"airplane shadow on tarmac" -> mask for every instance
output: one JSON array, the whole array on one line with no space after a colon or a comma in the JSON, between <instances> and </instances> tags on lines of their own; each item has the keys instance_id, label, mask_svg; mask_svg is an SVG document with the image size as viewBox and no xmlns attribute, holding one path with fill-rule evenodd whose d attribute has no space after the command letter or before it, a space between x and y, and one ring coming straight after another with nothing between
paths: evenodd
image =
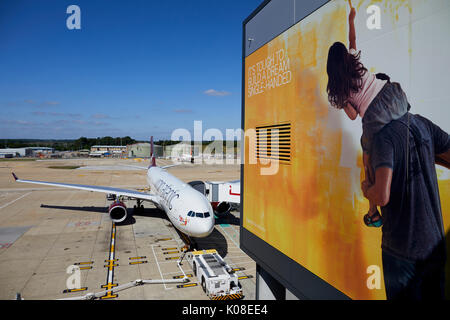
<instances>
[{"instance_id":1,"label":"airplane shadow on tarmac","mask_svg":"<svg viewBox=\"0 0 450 320\"><path fill-rule=\"evenodd\" d=\"M224 224L235 225L240 225L240 219L235 217L232 213L227 213L216 218L215 223L216 227L213 231L208 237L202 238L196 238L195 240L197 244L199 250L204 249L216 249L219 254L222 258L225 258L228 252L228 245L227 241L222 233L218 230L217 226Z\"/></svg>"},{"instance_id":2,"label":"airplane shadow on tarmac","mask_svg":"<svg viewBox=\"0 0 450 320\"><path fill-rule=\"evenodd\" d=\"M209 236L204 238L193 238L195 246L197 250L210 249L216 249L219 254L224 258L228 252L228 246L227 241L221 232L219 232L216 227ZM133 209L128 208L127 210L128 214L126 219L122 222L115 225L120 226L135 224L136 222L133 216L141 216L159 218L169 221L168 217L162 210L155 208L146 208L142 211L135 212ZM49 205L41 204L41 208L46 208L64 210L83 211L97 213L108 213L107 207L101 206L71 206ZM223 224L228 224L239 225L239 219L230 214L227 214L216 219L216 225Z\"/></svg>"},{"instance_id":3,"label":"airplane shadow on tarmac","mask_svg":"<svg viewBox=\"0 0 450 320\"><path fill-rule=\"evenodd\" d=\"M146 208L142 211L136 213L134 209L127 208L127 218L122 222L116 224L117 226L130 225L136 223L136 221L132 216L145 216L149 217L162 218L169 221L165 213L157 208ZM69 206L49 205L41 204L40 208L46 208L64 210L83 211L99 213L108 213L107 207L85 206L82 207L78 206Z\"/></svg>"},{"instance_id":4,"label":"airplane shadow on tarmac","mask_svg":"<svg viewBox=\"0 0 450 320\"><path fill-rule=\"evenodd\" d=\"M221 215L217 218L216 219L215 224L227 224L240 226L240 219L236 217L232 214L231 213L227 213L222 215Z\"/></svg>"}]
</instances>

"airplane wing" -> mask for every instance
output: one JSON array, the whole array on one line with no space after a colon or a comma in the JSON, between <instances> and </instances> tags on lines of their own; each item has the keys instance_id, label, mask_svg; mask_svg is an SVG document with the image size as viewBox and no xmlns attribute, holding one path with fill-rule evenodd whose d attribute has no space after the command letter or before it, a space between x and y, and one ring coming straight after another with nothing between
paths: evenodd
<instances>
[{"instance_id":1,"label":"airplane wing","mask_svg":"<svg viewBox=\"0 0 450 320\"><path fill-rule=\"evenodd\" d=\"M148 167L137 166L133 165L122 165L120 166L134 168L144 170L148 170ZM164 169L172 167L182 165L180 164L170 164L172 165L168 165L160 167L162 169Z\"/></svg>"},{"instance_id":2,"label":"airplane wing","mask_svg":"<svg viewBox=\"0 0 450 320\"><path fill-rule=\"evenodd\" d=\"M160 167L162 169L164 169L172 167L182 165L180 164L170 164L172 165L168 165Z\"/></svg>"},{"instance_id":3,"label":"airplane wing","mask_svg":"<svg viewBox=\"0 0 450 320\"><path fill-rule=\"evenodd\" d=\"M148 170L148 167L137 166L133 165L119 165L123 167L127 167L143 170Z\"/></svg>"},{"instance_id":4,"label":"airplane wing","mask_svg":"<svg viewBox=\"0 0 450 320\"><path fill-rule=\"evenodd\" d=\"M117 196L125 196L137 199L146 200L159 204L159 196L151 194L140 192L133 190L123 189L111 187L98 186L88 185L72 184L52 182L43 181L29 180L19 179L13 172L12 174L16 182L17 182L46 185L58 187L62 187L83 190L96 192L100 192L110 194L114 194Z\"/></svg>"}]
</instances>

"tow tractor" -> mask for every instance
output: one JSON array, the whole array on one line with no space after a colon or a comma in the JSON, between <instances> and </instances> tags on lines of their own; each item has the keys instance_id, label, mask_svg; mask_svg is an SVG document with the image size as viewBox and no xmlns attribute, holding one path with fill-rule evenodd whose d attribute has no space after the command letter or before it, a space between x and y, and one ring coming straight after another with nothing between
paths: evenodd
<instances>
[{"instance_id":1,"label":"tow tractor","mask_svg":"<svg viewBox=\"0 0 450 320\"><path fill-rule=\"evenodd\" d=\"M187 252L186 259L192 267L194 273L201 285L203 290L211 300L233 300L243 298L242 289L237 276L230 266L222 258L214 248L209 250L193 251Z\"/></svg>"}]
</instances>

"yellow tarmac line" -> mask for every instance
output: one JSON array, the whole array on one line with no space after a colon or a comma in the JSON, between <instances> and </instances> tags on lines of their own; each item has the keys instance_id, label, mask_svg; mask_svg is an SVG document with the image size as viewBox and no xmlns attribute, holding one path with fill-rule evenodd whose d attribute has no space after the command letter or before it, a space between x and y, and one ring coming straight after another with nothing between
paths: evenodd
<instances>
[{"instance_id":1,"label":"yellow tarmac line","mask_svg":"<svg viewBox=\"0 0 450 320\"><path fill-rule=\"evenodd\" d=\"M134 262L129 262L129 265L133 265L147 263L147 261L132 261Z\"/></svg>"},{"instance_id":2,"label":"yellow tarmac line","mask_svg":"<svg viewBox=\"0 0 450 320\"><path fill-rule=\"evenodd\" d=\"M178 251L165 251L167 252L163 252L163 254L176 254L180 252Z\"/></svg>"},{"instance_id":3,"label":"yellow tarmac line","mask_svg":"<svg viewBox=\"0 0 450 320\"><path fill-rule=\"evenodd\" d=\"M181 257L176 256L178 257L168 257L164 259L166 260L176 260L180 258Z\"/></svg>"},{"instance_id":4,"label":"yellow tarmac line","mask_svg":"<svg viewBox=\"0 0 450 320\"><path fill-rule=\"evenodd\" d=\"M184 275L176 275L178 276L173 276L173 279L180 279L184 277ZM193 275L191 274L186 274L186 277L193 277Z\"/></svg>"},{"instance_id":5,"label":"yellow tarmac line","mask_svg":"<svg viewBox=\"0 0 450 320\"><path fill-rule=\"evenodd\" d=\"M62 292L65 293L69 293L74 292L85 291L89 288L86 287L82 287L84 288L72 289L66 289Z\"/></svg>"},{"instance_id":6,"label":"yellow tarmac line","mask_svg":"<svg viewBox=\"0 0 450 320\"><path fill-rule=\"evenodd\" d=\"M79 262L73 264L75 265L83 265L92 264L95 262L91 261L89 262Z\"/></svg>"},{"instance_id":7,"label":"yellow tarmac line","mask_svg":"<svg viewBox=\"0 0 450 320\"><path fill-rule=\"evenodd\" d=\"M175 286L178 288L182 288L193 287L199 285L196 283L188 283L190 284L179 285Z\"/></svg>"},{"instance_id":8,"label":"yellow tarmac line","mask_svg":"<svg viewBox=\"0 0 450 320\"><path fill-rule=\"evenodd\" d=\"M80 270L87 270L92 269L92 266L88 266L84 267L79 267Z\"/></svg>"}]
</instances>

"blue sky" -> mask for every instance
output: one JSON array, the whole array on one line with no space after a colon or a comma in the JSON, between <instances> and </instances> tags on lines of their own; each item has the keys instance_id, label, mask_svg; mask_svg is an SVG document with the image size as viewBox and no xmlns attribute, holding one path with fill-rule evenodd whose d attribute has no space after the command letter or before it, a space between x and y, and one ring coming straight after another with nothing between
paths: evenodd
<instances>
[{"instance_id":1,"label":"blue sky","mask_svg":"<svg viewBox=\"0 0 450 320\"><path fill-rule=\"evenodd\" d=\"M80 137L125 136L146 140L152 134L157 139L169 138L175 128L185 128L192 131L194 120L203 121L203 129L218 128L225 134L225 128L236 129L241 127L241 60L242 22L263 0L188 0L157 1L149 0L110 1L104 0L1 0L0 5L0 107L2 111L0 119L0 138L38 138L75 139ZM79 5L81 12L81 30L69 30L66 25L68 5Z\"/></svg>"}]
</instances>

